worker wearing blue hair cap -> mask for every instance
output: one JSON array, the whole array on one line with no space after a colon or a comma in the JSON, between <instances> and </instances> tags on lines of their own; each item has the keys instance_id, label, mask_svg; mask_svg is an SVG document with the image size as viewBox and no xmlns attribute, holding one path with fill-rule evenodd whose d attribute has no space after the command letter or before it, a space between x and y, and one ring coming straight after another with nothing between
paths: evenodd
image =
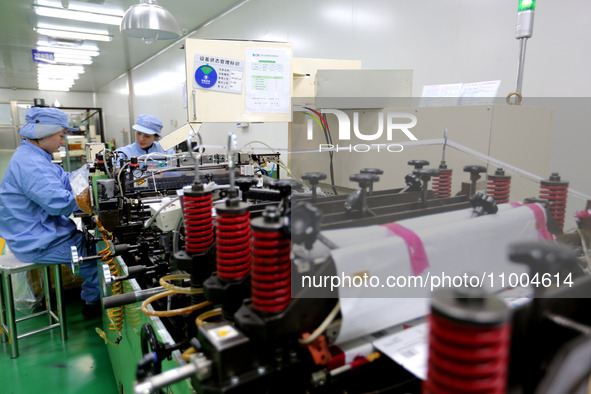
<instances>
[{"instance_id":1,"label":"worker wearing blue hair cap","mask_svg":"<svg viewBox=\"0 0 591 394\"><path fill-rule=\"evenodd\" d=\"M69 174L59 166L52 163L52 153L58 151L68 131L78 130L68 126L67 114L56 108L32 107L26 114L26 124L19 130L23 139L10 160L0 187L0 237L4 238L12 253L22 262L49 264L69 264L71 260L70 247L75 245L81 254L85 255L82 233L77 230L76 225L68 216L77 209L76 200L69 181ZM80 268L80 275L83 279L81 298L86 302L82 312L83 316L88 319L100 316L100 294L96 261L86 261Z\"/></svg>"},{"instance_id":2,"label":"worker wearing blue hair cap","mask_svg":"<svg viewBox=\"0 0 591 394\"><path fill-rule=\"evenodd\" d=\"M153 115L146 114L142 114L138 116L136 123L132 127L135 131L135 142L124 147L117 149L116 152L123 153L126 159L133 157L138 157L152 153L174 154L175 153L174 149L164 150L156 140L159 138L163 125L161 121Z\"/></svg>"}]
</instances>

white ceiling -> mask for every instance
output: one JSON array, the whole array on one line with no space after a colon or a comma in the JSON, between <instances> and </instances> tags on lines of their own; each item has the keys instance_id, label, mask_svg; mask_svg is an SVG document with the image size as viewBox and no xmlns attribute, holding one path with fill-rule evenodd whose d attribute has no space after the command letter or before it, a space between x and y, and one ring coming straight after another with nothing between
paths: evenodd
<instances>
[{"instance_id":1,"label":"white ceiling","mask_svg":"<svg viewBox=\"0 0 591 394\"><path fill-rule=\"evenodd\" d=\"M124 73L152 56L175 41L161 41L148 45L139 39L125 37L119 31L119 26L103 25L37 16L34 12L32 6L35 0L2 0L0 19L0 88L37 89L37 67L32 58L32 52L40 36L34 29L38 22L82 27L107 29L114 37L111 42L96 42L100 50L100 55L93 58L93 64L85 66L85 71L69 91L96 92L102 87ZM157 3L166 8L175 17L183 34L191 32L204 24L247 0L161 0ZM70 0L70 4L78 3L95 4L111 9L127 10L131 5L139 3L139 0Z\"/></svg>"}]
</instances>

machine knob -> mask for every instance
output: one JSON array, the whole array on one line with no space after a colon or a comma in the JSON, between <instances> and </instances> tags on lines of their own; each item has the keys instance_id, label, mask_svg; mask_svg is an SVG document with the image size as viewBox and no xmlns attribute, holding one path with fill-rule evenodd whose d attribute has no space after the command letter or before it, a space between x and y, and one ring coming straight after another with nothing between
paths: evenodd
<instances>
[{"instance_id":1,"label":"machine knob","mask_svg":"<svg viewBox=\"0 0 591 394\"><path fill-rule=\"evenodd\" d=\"M477 193L472 197L470 198L470 202L474 209L474 216L481 216L487 213L492 214L498 212L498 207L493 197L481 193Z\"/></svg>"},{"instance_id":2,"label":"machine knob","mask_svg":"<svg viewBox=\"0 0 591 394\"><path fill-rule=\"evenodd\" d=\"M384 173L383 170L376 168L365 168L360 171L361 174L369 174L380 175ZM370 185L369 192L370 197L373 193L373 181ZM375 182L379 181L379 179L375 181Z\"/></svg>"},{"instance_id":3,"label":"machine knob","mask_svg":"<svg viewBox=\"0 0 591 394\"><path fill-rule=\"evenodd\" d=\"M412 173L405 176L405 182L407 186L406 190L409 191L417 191L421 190L421 182L419 176L416 174Z\"/></svg>"},{"instance_id":4,"label":"machine knob","mask_svg":"<svg viewBox=\"0 0 591 394\"><path fill-rule=\"evenodd\" d=\"M417 171L417 173L419 177L422 181L427 181L427 182L432 179L431 178L439 175L440 171L437 169L422 169Z\"/></svg>"},{"instance_id":5,"label":"machine knob","mask_svg":"<svg viewBox=\"0 0 591 394\"><path fill-rule=\"evenodd\" d=\"M411 160L406 163L409 165L414 166L415 171L416 170L419 170L423 168L424 166L428 166L430 164L429 161L425 160Z\"/></svg>"},{"instance_id":6,"label":"machine knob","mask_svg":"<svg viewBox=\"0 0 591 394\"><path fill-rule=\"evenodd\" d=\"M280 180L274 180L270 182L269 187L279 191L281 196L284 197L290 194L292 189L296 189L301 188L302 184L298 181L293 179L284 179Z\"/></svg>"},{"instance_id":7,"label":"machine knob","mask_svg":"<svg viewBox=\"0 0 591 394\"><path fill-rule=\"evenodd\" d=\"M292 241L298 244L304 244L307 250L311 250L313 245L320 230L320 226L322 215L319 209L308 203L299 203L290 211L290 229Z\"/></svg>"},{"instance_id":8,"label":"machine knob","mask_svg":"<svg viewBox=\"0 0 591 394\"><path fill-rule=\"evenodd\" d=\"M378 182L380 178L377 175L373 174L366 173L362 174L354 174L349 177L349 180L353 182L357 182L359 184L360 188L366 188L372 185L373 185L374 182Z\"/></svg>"},{"instance_id":9,"label":"machine knob","mask_svg":"<svg viewBox=\"0 0 591 394\"><path fill-rule=\"evenodd\" d=\"M312 201L315 202L317 198L316 187L320 180L323 180L327 178L327 176L325 173L317 172L307 172L302 175L302 180L306 180L310 183L312 190Z\"/></svg>"},{"instance_id":10,"label":"machine knob","mask_svg":"<svg viewBox=\"0 0 591 394\"><path fill-rule=\"evenodd\" d=\"M474 176L487 171L486 167L478 165L468 165L463 168L464 173L465 172L469 172L472 176ZM475 179L479 179L479 177Z\"/></svg>"},{"instance_id":11,"label":"machine knob","mask_svg":"<svg viewBox=\"0 0 591 394\"><path fill-rule=\"evenodd\" d=\"M250 188L258 183L254 178L242 177L241 178L235 179L235 183L241 191L242 193L242 200L246 202L246 194Z\"/></svg>"},{"instance_id":12,"label":"machine knob","mask_svg":"<svg viewBox=\"0 0 591 394\"><path fill-rule=\"evenodd\" d=\"M81 262L81 260L79 254L78 254L76 246L71 246L70 255L71 253L71 268L74 275L79 275L79 269Z\"/></svg>"},{"instance_id":13,"label":"machine knob","mask_svg":"<svg viewBox=\"0 0 591 394\"><path fill-rule=\"evenodd\" d=\"M563 245L547 242L528 241L515 244L509 246L509 257L511 261L527 265L530 269L530 274L540 273L543 274L548 273L553 274L559 272L580 272L577 254L570 248Z\"/></svg>"},{"instance_id":14,"label":"machine knob","mask_svg":"<svg viewBox=\"0 0 591 394\"><path fill-rule=\"evenodd\" d=\"M381 175L385 172L383 170L376 168L365 168L360 171L361 174L370 174Z\"/></svg>"},{"instance_id":15,"label":"machine knob","mask_svg":"<svg viewBox=\"0 0 591 394\"><path fill-rule=\"evenodd\" d=\"M302 179L307 181L313 186L317 185L320 181L326 179L327 177L328 176L324 173L318 172L306 172L308 173L304 173L301 177Z\"/></svg>"}]
</instances>

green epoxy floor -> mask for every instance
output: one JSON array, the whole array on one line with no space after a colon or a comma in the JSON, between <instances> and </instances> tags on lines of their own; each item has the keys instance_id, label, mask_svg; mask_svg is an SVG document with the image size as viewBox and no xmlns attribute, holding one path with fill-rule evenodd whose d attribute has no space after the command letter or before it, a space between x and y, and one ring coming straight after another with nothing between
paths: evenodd
<instances>
[{"instance_id":1,"label":"green epoxy floor","mask_svg":"<svg viewBox=\"0 0 591 394\"><path fill-rule=\"evenodd\" d=\"M35 393L54 394L95 394L114 394L119 393L114 377L106 346L94 329L101 326L100 318L89 321L84 320L81 314L81 302L79 296L79 288L65 292L68 330L68 339L62 344L59 329L55 329L20 339L19 344L20 357L11 360L8 343L1 343L0 362L0 394L31 394ZM18 324L19 329L28 329L32 326L46 322L47 316L42 316Z\"/></svg>"}]
</instances>

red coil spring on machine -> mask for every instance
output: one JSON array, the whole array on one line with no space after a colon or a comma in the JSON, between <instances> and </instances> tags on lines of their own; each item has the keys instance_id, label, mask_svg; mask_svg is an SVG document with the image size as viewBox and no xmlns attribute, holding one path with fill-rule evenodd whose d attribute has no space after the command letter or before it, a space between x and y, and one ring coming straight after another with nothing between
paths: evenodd
<instances>
[{"instance_id":1,"label":"red coil spring on machine","mask_svg":"<svg viewBox=\"0 0 591 394\"><path fill-rule=\"evenodd\" d=\"M183 198L183 213L185 221L185 250L190 253L204 253L214 242L213 230L212 207L212 197L211 193L192 195L186 192Z\"/></svg>"},{"instance_id":2,"label":"red coil spring on machine","mask_svg":"<svg viewBox=\"0 0 591 394\"><path fill-rule=\"evenodd\" d=\"M548 180L544 180L540 182L540 193L539 197L549 201L549 212L562 230L564 226L568 189L569 182L560 182L560 177L557 173L553 173Z\"/></svg>"},{"instance_id":3,"label":"red coil spring on machine","mask_svg":"<svg viewBox=\"0 0 591 394\"><path fill-rule=\"evenodd\" d=\"M432 188L434 193L440 198L447 198L451 197L452 177L452 170L440 169L440 173L438 177L433 177L432 182Z\"/></svg>"},{"instance_id":4,"label":"red coil spring on machine","mask_svg":"<svg viewBox=\"0 0 591 394\"><path fill-rule=\"evenodd\" d=\"M424 382L422 389L423 394L452 394L475 393L502 394L506 393L509 347L511 331L510 324L506 323L495 325L480 325L456 322L433 313L429 316L430 326L428 376Z\"/></svg>"},{"instance_id":5,"label":"red coil spring on machine","mask_svg":"<svg viewBox=\"0 0 591 394\"><path fill-rule=\"evenodd\" d=\"M497 169L494 175L490 175L488 176L486 193L493 197L493 198L497 204L509 202L510 191L511 185L511 177L506 175L502 169Z\"/></svg>"},{"instance_id":6,"label":"red coil spring on machine","mask_svg":"<svg viewBox=\"0 0 591 394\"><path fill-rule=\"evenodd\" d=\"M265 312L282 312L288 305L291 298L291 262L290 258L291 248L291 240L278 230L268 232L253 230L252 245L251 247L252 253L251 288L252 296L252 304L255 309Z\"/></svg>"},{"instance_id":7,"label":"red coil spring on machine","mask_svg":"<svg viewBox=\"0 0 591 394\"><path fill-rule=\"evenodd\" d=\"M250 227L250 211L238 214L231 214L218 211L218 215L216 218L216 246L217 256L216 260L217 274L220 278L239 280L244 278L248 273L250 269L251 258L250 243L251 232Z\"/></svg>"}]
</instances>

